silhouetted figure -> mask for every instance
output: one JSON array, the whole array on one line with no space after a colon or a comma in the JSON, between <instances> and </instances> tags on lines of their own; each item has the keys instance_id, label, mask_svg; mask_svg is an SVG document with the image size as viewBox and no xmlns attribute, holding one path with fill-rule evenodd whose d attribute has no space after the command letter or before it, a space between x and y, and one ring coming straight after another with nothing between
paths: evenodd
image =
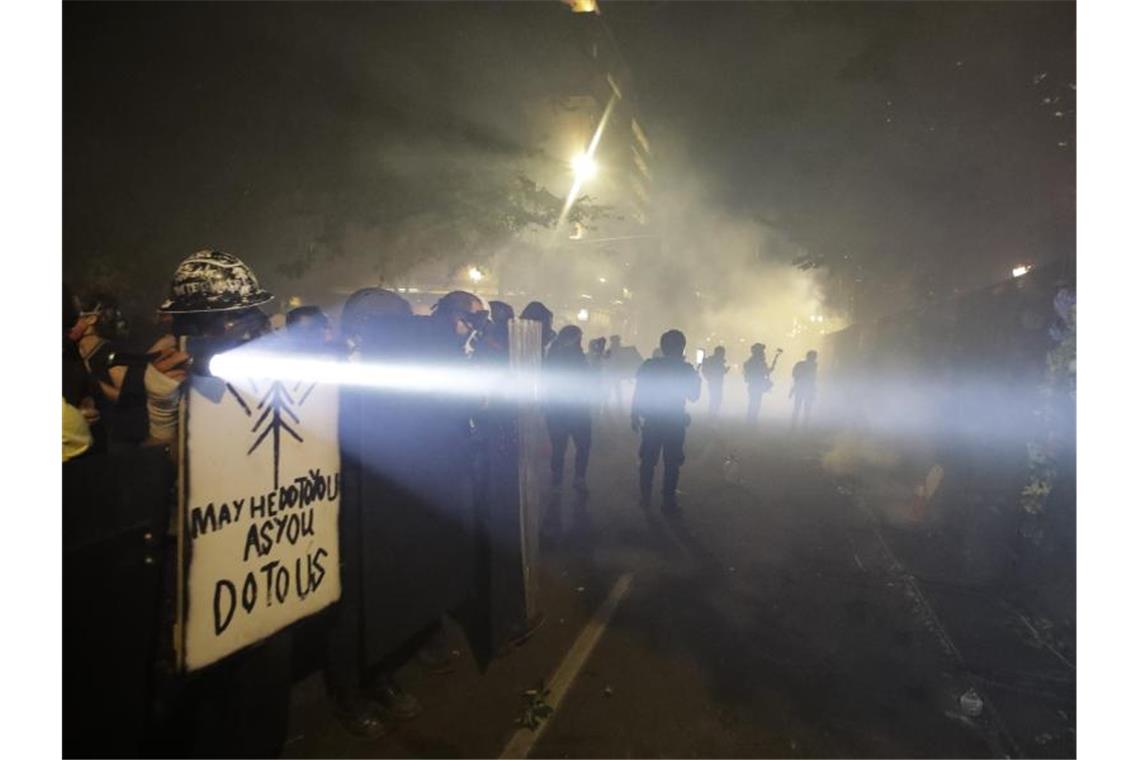
<instances>
[{"instance_id":1,"label":"silhouetted figure","mask_svg":"<svg viewBox=\"0 0 1140 760\"><path fill-rule=\"evenodd\" d=\"M709 397L709 413L711 418L715 419L719 414L723 399L724 378L728 371L724 346L717 346L712 355L708 357L701 363L700 370L708 385Z\"/></svg>"},{"instance_id":2,"label":"silhouetted figure","mask_svg":"<svg viewBox=\"0 0 1140 760\"><path fill-rule=\"evenodd\" d=\"M113 294L97 291L80 295L80 317L75 326L76 345L92 381L93 397L100 422L92 430L101 446L114 453L136 447L148 436L148 417L146 407L145 364L134 362L124 366L114 360L117 354L127 353L128 325Z\"/></svg>"},{"instance_id":3,"label":"silhouetted figure","mask_svg":"<svg viewBox=\"0 0 1140 760\"><path fill-rule=\"evenodd\" d=\"M605 359L606 340L603 336L590 341L588 345L587 359L591 367L600 372L603 363Z\"/></svg>"},{"instance_id":4,"label":"silhouetted figure","mask_svg":"<svg viewBox=\"0 0 1140 760\"><path fill-rule=\"evenodd\" d=\"M586 478L591 442L591 425L590 408L595 392L593 375L581 346L582 330L576 326L570 325L562 328L548 352L543 368L543 380L547 424L552 446L551 472L554 489L561 488L565 455L569 440L573 439L575 450L574 489L580 492L586 492Z\"/></svg>"},{"instance_id":5,"label":"silhouetted figure","mask_svg":"<svg viewBox=\"0 0 1140 760\"><path fill-rule=\"evenodd\" d=\"M503 301L491 301L489 305L490 309L490 320L483 332L475 351L474 358L478 361L492 360L498 363L506 363L509 355L509 322L515 318L513 307Z\"/></svg>"},{"instance_id":6,"label":"silhouetted figure","mask_svg":"<svg viewBox=\"0 0 1140 760\"><path fill-rule=\"evenodd\" d=\"M670 330L662 335L660 342L661 356L647 360L637 372L631 419L632 430L641 433L640 460L640 500L644 508L649 507L654 472L658 458L664 456L663 513L677 512L676 493L680 467L684 460L683 450L685 431L689 418L685 411L685 402L698 400L701 388L700 376L692 366L684 360L685 336L678 330Z\"/></svg>"},{"instance_id":7,"label":"silhouetted figure","mask_svg":"<svg viewBox=\"0 0 1140 760\"><path fill-rule=\"evenodd\" d=\"M292 309L286 314L285 325L288 336L300 344L316 346L330 344L334 338L332 326L328 316L316 305L307 305Z\"/></svg>"},{"instance_id":8,"label":"silhouetted figure","mask_svg":"<svg viewBox=\"0 0 1140 760\"><path fill-rule=\"evenodd\" d=\"M783 350L778 348L770 366L767 362L765 344L757 343L751 346L751 357L743 364L743 373L747 388L749 401L746 416L746 420L750 423L756 423L763 395L774 387L771 376Z\"/></svg>"},{"instance_id":9,"label":"silhouetted figure","mask_svg":"<svg viewBox=\"0 0 1140 760\"><path fill-rule=\"evenodd\" d=\"M607 391L604 376L606 359L605 355L606 349L606 338L600 337L590 341L587 353L587 362L592 374L592 381L594 388L594 394L590 402L591 413L600 412L604 404Z\"/></svg>"},{"instance_id":10,"label":"silhouetted figure","mask_svg":"<svg viewBox=\"0 0 1140 760\"><path fill-rule=\"evenodd\" d=\"M620 335L611 335L609 341L609 346L604 353L603 376L603 409L612 408L619 415L623 414L623 402L622 383L633 378L643 360L635 346L624 346Z\"/></svg>"},{"instance_id":11,"label":"silhouetted figure","mask_svg":"<svg viewBox=\"0 0 1140 760\"><path fill-rule=\"evenodd\" d=\"M391 687L390 673L379 674L374 659L366 655L365 628L362 618L369 606L369 587L365 551L367 524L361 486L364 453L360 444L361 429L369 424L361 413L361 399L375 394L371 391L357 388L344 388L340 400L340 428L343 493L338 516L341 567L341 601L329 614L325 645L325 684L336 717L350 733L367 739L384 735L390 714L386 712L386 697L373 691ZM402 359L408 354L402 334L414 316L410 304L395 292L375 287L357 290L345 303L340 316L340 340L350 352L350 360L361 361L366 350L371 360Z\"/></svg>"},{"instance_id":12,"label":"silhouetted figure","mask_svg":"<svg viewBox=\"0 0 1140 760\"><path fill-rule=\"evenodd\" d=\"M553 319L553 314L543 303L536 301L531 301L523 310L519 318L522 319L536 321L542 323L542 342L544 354L556 336L556 334L552 327Z\"/></svg>"},{"instance_id":13,"label":"silhouetted figure","mask_svg":"<svg viewBox=\"0 0 1140 760\"><path fill-rule=\"evenodd\" d=\"M817 358L817 351L813 350L807 352L806 358L797 363L793 368L793 386L789 394L794 400L793 412L791 426L794 431L798 425L801 409L803 414L803 423L805 427L809 424L811 411L816 392Z\"/></svg>"}]
</instances>

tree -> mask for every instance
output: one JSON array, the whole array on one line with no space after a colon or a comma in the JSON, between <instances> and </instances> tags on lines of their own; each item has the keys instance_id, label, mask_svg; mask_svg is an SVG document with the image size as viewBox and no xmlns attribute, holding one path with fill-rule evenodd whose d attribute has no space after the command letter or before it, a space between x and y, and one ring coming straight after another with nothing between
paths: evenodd
<instances>
[{"instance_id":1,"label":"tree","mask_svg":"<svg viewBox=\"0 0 1140 760\"><path fill-rule=\"evenodd\" d=\"M482 171L468 167L453 167L429 174L379 182L367 194L327 199L323 213L325 231L309 248L283 260L277 267L280 273L297 279L321 263L371 252L349 250L345 238L351 225L377 230L383 240L383 268L387 275L396 275L418 263L435 260L458 264L483 258L509 244L525 231L554 228L566 202L516 168ZM613 216L610 208L593 202L588 196L581 196L569 210L564 223L591 229L594 223Z\"/></svg>"}]
</instances>

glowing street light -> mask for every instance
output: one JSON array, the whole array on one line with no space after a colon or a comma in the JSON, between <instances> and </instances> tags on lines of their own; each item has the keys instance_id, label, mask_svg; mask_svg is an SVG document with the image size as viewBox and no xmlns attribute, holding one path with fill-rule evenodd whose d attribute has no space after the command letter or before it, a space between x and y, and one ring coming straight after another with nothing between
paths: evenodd
<instances>
[{"instance_id":1,"label":"glowing street light","mask_svg":"<svg viewBox=\"0 0 1140 760\"><path fill-rule=\"evenodd\" d=\"M596 175L598 170L598 166L591 153L587 152L577 154L570 162L576 178L579 182L584 182L593 179Z\"/></svg>"},{"instance_id":2,"label":"glowing street light","mask_svg":"<svg viewBox=\"0 0 1140 760\"><path fill-rule=\"evenodd\" d=\"M1029 272L1032 266L1026 265L1021 265L1013 268L1011 273L1014 278L1023 276Z\"/></svg>"},{"instance_id":3,"label":"glowing street light","mask_svg":"<svg viewBox=\"0 0 1140 760\"><path fill-rule=\"evenodd\" d=\"M473 266L469 268L467 273L469 278L472 282L477 283L481 281L485 276L481 270Z\"/></svg>"}]
</instances>

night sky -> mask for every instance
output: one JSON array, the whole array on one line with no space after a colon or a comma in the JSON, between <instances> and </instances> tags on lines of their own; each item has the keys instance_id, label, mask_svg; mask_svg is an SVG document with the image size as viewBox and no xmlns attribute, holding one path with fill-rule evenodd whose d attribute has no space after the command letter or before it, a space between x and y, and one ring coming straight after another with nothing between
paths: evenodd
<instances>
[{"instance_id":1,"label":"night sky","mask_svg":"<svg viewBox=\"0 0 1140 760\"><path fill-rule=\"evenodd\" d=\"M974 287L999 279L1017 260L1073 256L1075 243L1075 6L1071 3L602 3L603 14L635 76L639 111L656 149L658 184L699 176L711 200L727 212L773 225L825 262L847 255L881 278L939 290ZM64 273L100 257L158 289L180 258L205 245L225 247L267 272L289 252L329 239L330 227L385 205L386 194L413 179L418 157L467 152L509 161L528 152L517 128L524 104L574 81L564 64L571 39L563 32L570 13L554 2L498 4L66 4L64 8Z\"/></svg>"},{"instance_id":2,"label":"night sky","mask_svg":"<svg viewBox=\"0 0 1140 760\"><path fill-rule=\"evenodd\" d=\"M723 4L619 4L608 16L638 75L647 119L686 147L691 161L717 182L720 201L745 213L755 211L788 230L814 252L831 256L850 250L886 267L925 266L939 278L954 277L965 288L1002 277L1012 259L1073 256L1075 244L1075 5L1067 3L749 3Z\"/></svg>"}]
</instances>

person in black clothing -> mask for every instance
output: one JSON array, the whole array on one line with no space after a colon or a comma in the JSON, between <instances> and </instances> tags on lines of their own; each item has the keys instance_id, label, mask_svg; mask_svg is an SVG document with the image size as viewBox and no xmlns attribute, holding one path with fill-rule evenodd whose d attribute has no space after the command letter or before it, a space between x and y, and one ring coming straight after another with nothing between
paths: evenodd
<instances>
[{"instance_id":1,"label":"person in black clothing","mask_svg":"<svg viewBox=\"0 0 1140 760\"><path fill-rule=\"evenodd\" d=\"M817 361L818 354L815 350L807 351L806 358L796 363L793 368L793 386L789 394L794 400L794 404L791 425L792 431L797 428L801 411L803 412L803 423L806 427L809 423L810 416L816 393L816 378L818 366Z\"/></svg>"},{"instance_id":2,"label":"person in black clothing","mask_svg":"<svg viewBox=\"0 0 1140 760\"><path fill-rule=\"evenodd\" d=\"M320 307L313 305L296 307L287 313L285 325L287 334L296 339L300 343L316 345L332 343L334 337L330 320Z\"/></svg>"},{"instance_id":3,"label":"person in black clothing","mask_svg":"<svg viewBox=\"0 0 1140 760\"><path fill-rule=\"evenodd\" d=\"M746 416L746 420L750 423L756 423L763 395L774 387L771 376L783 349L777 349L776 355L770 366L767 362L765 344L757 343L751 346L751 357L743 364L743 372L747 387L749 400Z\"/></svg>"},{"instance_id":4,"label":"person in black clothing","mask_svg":"<svg viewBox=\"0 0 1140 760\"><path fill-rule=\"evenodd\" d=\"M108 450L118 451L140 445L148 436L148 424L144 378L147 370L145 363L134 361L126 365L114 362L116 353L122 353L128 325L120 312L116 297L106 293L93 292L79 298L80 316L75 328L78 337L76 345L92 381L93 397L105 430Z\"/></svg>"},{"instance_id":5,"label":"person in black clothing","mask_svg":"<svg viewBox=\"0 0 1140 760\"><path fill-rule=\"evenodd\" d=\"M709 409L710 417L715 419L719 414L723 399L724 378L728 371L724 346L717 346L711 356L706 358L700 366L700 370L708 384L709 398Z\"/></svg>"},{"instance_id":6,"label":"person in black clothing","mask_svg":"<svg viewBox=\"0 0 1140 760\"><path fill-rule=\"evenodd\" d=\"M552 446L551 472L553 488L560 488L562 484L565 454L569 440L573 439L575 448L574 489L583 494L586 490L586 478L591 442L591 425L590 406L594 393L594 377L581 346L582 332L578 326L570 325L562 328L549 350L544 365L544 380L547 424Z\"/></svg>"},{"instance_id":7,"label":"person in black clothing","mask_svg":"<svg viewBox=\"0 0 1140 760\"><path fill-rule=\"evenodd\" d=\"M536 301L532 301L525 306L519 317L520 319L536 321L542 323L542 342L544 354L556 336L556 334L552 327L553 321L553 314L543 303Z\"/></svg>"},{"instance_id":8,"label":"person in black clothing","mask_svg":"<svg viewBox=\"0 0 1140 760\"><path fill-rule=\"evenodd\" d=\"M501 363L506 363L509 355L509 324L515 317L513 306L501 301L489 301L490 319L484 330L474 353L474 358L478 361L482 362L488 359Z\"/></svg>"},{"instance_id":9,"label":"person in black clothing","mask_svg":"<svg viewBox=\"0 0 1140 760\"><path fill-rule=\"evenodd\" d=\"M664 456L663 512L677 512L676 492L680 467L684 460L683 450L685 431L689 418L685 411L685 404L700 399L701 378L692 366L684 360L685 336L678 330L670 330L662 335L660 342L661 357L648 359L637 372L631 418L632 430L641 433L640 460L640 496L642 506L647 508L650 501L654 472L658 458Z\"/></svg>"},{"instance_id":10,"label":"person in black clothing","mask_svg":"<svg viewBox=\"0 0 1140 760\"><path fill-rule=\"evenodd\" d=\"M77 342L85 328L80 315L79 302L65 283L63 289L62 358L62 401L74 411L70 412L65 406L64 433L65 460L81 454L102 452L105 447L105 437L95 399L98 393L79 352ZM68 412L73 416L77 411L82 417L82 423L75 418L74 425L76 429L69 431ZM74 434L81 437L69 437L69 432Z\"/></svg>"}]
</instances>

